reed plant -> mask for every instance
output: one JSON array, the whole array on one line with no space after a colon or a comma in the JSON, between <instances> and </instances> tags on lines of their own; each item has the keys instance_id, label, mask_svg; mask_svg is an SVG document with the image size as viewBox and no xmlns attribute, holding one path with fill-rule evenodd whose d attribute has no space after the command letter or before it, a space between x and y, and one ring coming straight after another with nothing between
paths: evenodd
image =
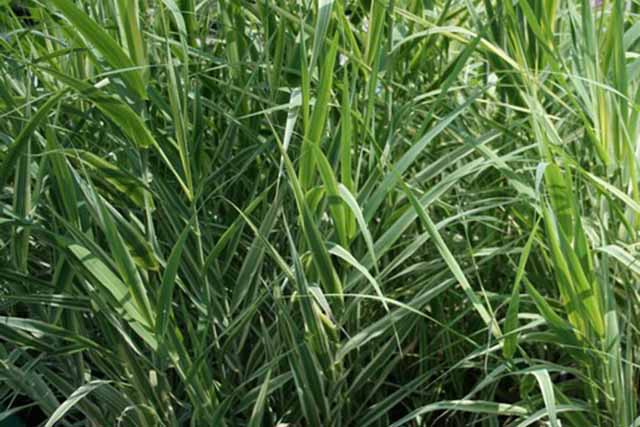
<instances>
[{"instance_id":1,"label":"reed plant","mask_svg":"<svg viewBox=\"0 0 640 427\"><path fill-rule=\"evenodd\" d=\"M640 2L636 0L127 0L0 0L0 420L27 414L33 426L248 426L252 427L515 426L640 427L638 407L640 232Z\"/></svg>"}]
</instances>

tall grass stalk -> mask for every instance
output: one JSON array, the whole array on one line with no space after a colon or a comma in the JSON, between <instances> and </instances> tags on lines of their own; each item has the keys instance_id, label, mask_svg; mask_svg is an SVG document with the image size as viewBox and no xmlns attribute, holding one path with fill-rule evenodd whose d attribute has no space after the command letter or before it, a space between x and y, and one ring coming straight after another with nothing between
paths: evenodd
<instances>
[{"instance_id":1,"label":"tall grass stalk","mask_svg":"<svg viewBox=\"0 0 640 427\"><path fill-rule=\"evenodd\" d=\"M640 157L640 3L636 0L514 0L370 0L353 2L274 0L0 0L0 421L16 414L42 426L433 426L639 426L638 416Z\"/></svg>"}]
</instances>

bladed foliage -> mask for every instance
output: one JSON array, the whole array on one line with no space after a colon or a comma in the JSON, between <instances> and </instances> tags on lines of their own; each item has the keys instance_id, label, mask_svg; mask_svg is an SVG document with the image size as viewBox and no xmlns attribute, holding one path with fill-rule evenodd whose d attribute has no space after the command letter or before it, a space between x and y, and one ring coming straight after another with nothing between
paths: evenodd
<instances>
[{"instance_id":1,"label":"bladed foliage","mask_svg":"<svg viewBox=\"0 0 640 427\"><path fill-rule=\"evenodd\" d=\"M451 426L637 426L640 251L640 169L640 1L428 0L305 1L287 0L0 0L0 419L29 414L33 426L312 426L316 427Z\"/></svg>"}]
</instances>

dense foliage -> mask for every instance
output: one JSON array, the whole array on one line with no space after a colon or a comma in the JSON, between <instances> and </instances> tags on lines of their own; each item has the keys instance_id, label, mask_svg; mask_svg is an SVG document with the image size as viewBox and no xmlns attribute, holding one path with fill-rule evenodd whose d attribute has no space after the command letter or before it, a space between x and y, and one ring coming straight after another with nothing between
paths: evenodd
<instances>
[{"instance_id":1,"label":"dense foliage","mask_svg":"<svg viewBox=\"0 0 640 427\"><path fill-rule=\"evenodd\" d=\"M337 0L0 0L0 412L1 420L18 413L46 426L486 426L638 426L638 419L640 170L640 2L636 0Z\"/></svg>"}]
</instances>

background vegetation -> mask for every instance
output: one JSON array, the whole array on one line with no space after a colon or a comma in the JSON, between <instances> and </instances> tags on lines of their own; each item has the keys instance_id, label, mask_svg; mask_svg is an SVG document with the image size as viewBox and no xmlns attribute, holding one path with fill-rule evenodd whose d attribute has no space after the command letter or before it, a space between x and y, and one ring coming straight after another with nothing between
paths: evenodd
<instances>
[{"instance_id":1,"label":"background vegetation","mask_svg":"<svg viewBox=\"0 0 640 427\"><path fill-rule=\"evenodd\" d=\"M0 0L0 380L1 418L27 413L32 425L89 426L461 426L639 426L638 405L640 191L639 187L640 3L636 0L364 0L360 1L244 0Z\"/></svg>"}]
</instances>

